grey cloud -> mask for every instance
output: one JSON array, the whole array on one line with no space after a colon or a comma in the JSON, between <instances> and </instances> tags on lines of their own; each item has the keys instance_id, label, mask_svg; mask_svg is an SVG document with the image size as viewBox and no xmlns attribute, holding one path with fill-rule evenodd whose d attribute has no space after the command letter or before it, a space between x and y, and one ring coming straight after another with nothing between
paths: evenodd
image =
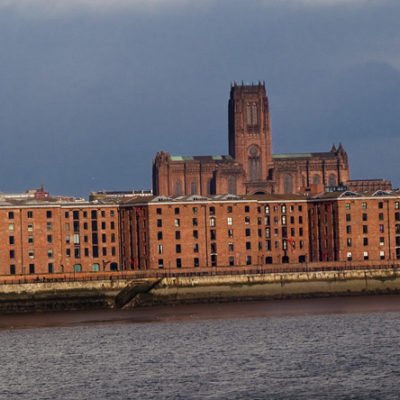
<instances>
[{"instance_id":1,"label":"grey cloud","mask_svg":"<svg viewBox=\"0 0 400 400\"><path fill-rule=\"evenodd\" d=\"M399 127L396 117L399 103L398 70L390 63L394 56L399 32L400 4L385 2L362 7L295 7L287 2L235 1L209 1L206 7L179 7L174 11L144 14L135 12L71 15L45 19L26 19L9 9L0 10L0 136L2 144L0 148L1 191L18 191L45 183L52 192L86 195L89 190L110 189L147 188L151 186L151 161L156 151L161 149L180 154L215 154L227 152L227 102L230 82L265 80L270 98L274 151L328 150L332 143L341 141L349 152L352 170L357 177L364 177L356 165L361 165L369 147L374 148L376 127L387 144L393 146ZM373 176L389 176L398 186L400 179L394 159L378 165Z\"/></svg>"}]
</instances>

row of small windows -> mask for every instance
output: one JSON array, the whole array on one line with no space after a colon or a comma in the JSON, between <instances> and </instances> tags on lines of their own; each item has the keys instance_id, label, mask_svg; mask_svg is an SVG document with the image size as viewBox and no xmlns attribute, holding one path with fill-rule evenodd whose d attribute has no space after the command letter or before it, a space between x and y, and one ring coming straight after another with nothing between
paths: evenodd
<instances>
[{"instance_id":1,"label":"row of small windows","mask_svg":"<svg viewBox=\"0 0 400 400\"><path fill-rule=\"evenodd\" d=\"M92 272L99 272L100 270L100 264L98 263L93 263L91 269ZM51 274L54 273L54 265L51 261L51 263L48 263L47 268L48 266L48 270L47 272ZM75 273L76 272L82 272L82 265L80 264L75 264L73 268ZM117 271L118 269L118 264L114 262L110 263L110 270L113 271ZM10 275L15 275L16 273L16 268L15 264L11 264L10 267ZM29 264L29 274L34 274L35 272L35 264ZM63 272L63 266L61 266L61 272ZM105 265L103 265L103 270L105 270Z\"/></svg>"},{"instance_id":2,"label":"row of small windows","mask_svg":"<svg viewBox=\"0 0 400 400\"><path fill-rule=\"evenodd\" d=\"M363 237L362 240L364 246L368 246L369 244L369 238L365 237ZM380 246L384 246L385 244L385 238L383 237L379 237L379 244ZM346 239L347 247L352 247L352 242L353 244L352 238L348 238ZM400 246L400 236L396 236L395 239L395 244L396 246Z\"/></svg>"},{"instance_id":3,"label":"row of small windows","mask_svg":"<svg viewBox=\"0 0 400 400\"><path fill-rule=\"evenodd\" d=\"M273 242L275 250L281 248L282 250L286 250L290 249L295 250L296 248L296 241L292 239L284 239L281 241L275 241ZM217 243L211 241L210 248L211 254L217 253ZM265 240L265 250L271 251L272 247L272 244L270 240ZM182 248L181 244L175 244L175 252L178 254L182 253ZM157 254L164 254L164 246L160 244L157 247ZM230 241L227 245L229 253L234 251L234 243ZM252 250L252 243L249 241L245 241L245 250ZM196 242L193 245L193 252L198 254L199 250L199 246ZM304 248L304 241L300 239L299 244L299 248L302 249ZM258 250L263 250L263 242L258 242Z\"/></svg>"},{"instance_id":4,"label":"row of small windows","mask_svg":"<svg viewBox=\"0 0 400 400\"><path fill-rule=\"evenodd\" d=\"M362 228L362 232L363 234L367 234L368 232L368 225L363 225ZM347 225L346 228L346 232L347 234L351 234L352 232L352 227L351 225ZM379 229L379 232L383 233L385 229L384 226L384 224L380 224L378 225ZM396 234L400 233L400 224L396 224L395 227L395 232Z\"/></svg>"},{"instance_id":5,"label":"row of small windows","mask_svg":"<svg viewBox=\"0 0 400 400\"><path fill-rule=\"evenodd\" d=\"M74 245L75 244L79 244L80 242L80 235L75 233L72 237ZM98 234L93 232L92 237L92 243L97 245L98 241ZM34 236L30 234L27 238L27 242L30 244L34 244ZM52 245L53 241L53 235L47 235L47 243ZM107 235L105 234L101 234L101 242L103 243L107 243ZM15 242L15 237L13 236L9 236L9 244L14 246ZM116 241L116 237L114 233L110 234L110 239L111 243L115 243ZM71 243L71 236L66 234L65 241L66 245ZM84 235L83 240L86 243L90 242L89 241L89 237L88 235Z\"/></svg>"},{"instance_id":6,"label":"row of small windows","mask_svg":"<svg viewBox=\"0 0 400 400\"><path fill-rule=\"evenodd\" d=\"M399 201L395 201L394 204L394 209L400 209L400 203ZM384 203L382 202L378 202L378 207L379 209L383 209L384 207ZM351 203L346 203L345 206L346 209L349 210L351 209ZM362 207L363 209L367 209L367 202L362 202Z\"/></svg>"},{"instance_id":7,"label":"row of small windows","mask_svg":"<svg viewBox=\"0 0 400 400\"><path fill-rule=\"evenodd\" d=\"M211 266L216 268L217 264L217 255L213 254L215 255L211 255ZM234 256L228 256L228 266L232 266L236 265ZM281 263L289 263L289 256L283 256L276 262ZM252 256L248 254L245 258L245 265L252 265ZM194 256L193 261L193 267L199 267L200 265L199 258ZM181 269L182 265L182 258L176 258L176 267ZM273 264L273 259L270 255L265 258L265 264ZM298 262L302 263L306 262L306 256L301 254L298 258ZM164 259L158 259L158 266L160 269L164 268Z\"/></svg>"},{"instance_id":8,"label":"row of small windows","mask_svg":"<svg viewBox=\"0 0 400 400\"><path fill-rule=\"evenodd\" d=\"M384 224L378 224L378 229L380 233L384 233L385 229ZM351 225L347 225L346 228L346 232L347 234L351 234L352 232L352 227ZM367 234L368 232L368 225L363 225L362 228L362 233ZM397 234L399 230L400 232L400 224L396 224L395 226L395 230Z\"/></svg>"},{"instance_id":9,"label":"row of small windows","mask_svg":"<svg viewBox=\"0 0 400 400\"><path fill-rule=\"evenodd\" d=\"M73 218L74 220L79 219L80 212L76 210L72 212ZM92 219L97 219L97 210L92 210L90 214ZM9 213L8 211L8 218L10 219L14 219L15 215L14 211L10 211ZM27 218L33 218L34 216L34 212L32 211L27 211ZM52 211L47 209L46 213L46 217L48 218L52 218ZM106 218L106 211L101 209L100 214L102 218ZM110 217L114 217L115 216L115 212L114 210L110 210L110 214L109 212ZM88 217L88 213L87 211L83 211L83 218L87 218ZM65 218L69 218L71 212L67 211L65 213Z\"/></svg>"},{"instance_id":10,"label":"row of small windows","mask_svg":"<svg viewBox=\"0 0 400 400\"><path fill-rule=\"evenodd\" d=\"M74 220L73 227L74 232L79 232L80 228L79 222ZM91 225L92 231L97 231L98 229L97 221L92 221ZM34 229L34 225L33 223L29 223L28 222L27 227L28 232L32 232ZM53 226L52 222L47 222L46 224L46 228L48 231L53 230ZM15 231L15 224L10 222L9 227L9 231L11 232ZM65 223L65 231L70 231L71 227L69 223ZM110 225L110 229L113 230L115 229L115 222L111 220ZM103 230L107 229L106 226L106 222L102 221L104 222L101 222L101 229ZM84 221L83 225L83 229L86 230L88 229L88 223Z\"/></svg>"},{"instance_id":11,"label":"row of small windows","mask_svg":"<svg viewBox=\"0 0 400 400\"><path fill-rule=\"evenodd\" d=\"M369 260L369 253L368 251L363 251L362 253L364 261L365 260ZM379 256L381 260L385 260L385 252L384 250L380 250L379 252ZM353 259L352 252L347 252L347 260L350 261ZM397 249L396 250L396 259L400 259L400 248L399 248Z\"/></svg>"},{"instance_id":12,"label":"row of small windows","mask_svg":"<svg viewBox=\"0 0 400 400\"><path fill-rule=\"evenodd\" d=\"M395 222L396 221L400 221L400 212L396 212L394 215ZM368 219L368 214L366 213L362 213L362 221L367 221ZM349 213L347 213L345 217L346 221L349 222L351 221L351 214ZM384 220L384 213L379 213L378 215L378 219L382 221Z\"/></svg>"},{"instance_id":13,"label":"row of small windows","mask_svg":"<svg viewBox=\"0 0 400 400\"><path fill-rule=\"evenodd\" d=\"M72 250L74 250L74 257L76 258L80 258L81 256L81 251L80 247L76 247ZM99 256L98 247L94 245L92 249L93 257L97 257ZM35 253L34 249L29 249L28 252L28 257L32 259L35 257ZM47 253L48 257L49 258L53 258L54 254L53 249L48 249ZM9 253L9 258L14 260L15 256L15 250L10 250ZM102 252L102 256L107 256L108 251L106 247L101 248ZM116 249L115 247L111 247L111 256L116 256ZM84 248L84 255L85 257L89 257L89 248ZM66 249L66 257L71 257L71 249L67 248L69 249Z\"/></svg>"},{"instance_id":14,"label":"row of small windows","mask_svg":"<svg viewBox=\"0 0 400 400\"><path fill-rule=\"evenodd\" d=\"M280 208L280 210L283 215L287 212L287 208L286 204L281 206L272 206L273 212L278 212ZM215 215L216 211L215 206L209 206L209 215ZM264 208L265 214L270 214L271 206L267 205ZM175 206L174 211L175 216L180 214L180 208ZM227 213L233 213L233 206L227 206ZM156 208L156 215L162 215L162 208ZM244 207L244 212L249 213L250 211L250 206L246 205ZM198 214L198 207L192 207L193 214ZM295 211L295 206L291 205L290 204L289 209L290 213ZM302 213L302 205L298 205L298 211ZM259 205L256 212L261 213L261 208Z\"/></svg>"},{"instance_id":15,"label":"row of small windows","mask_svg":"<svg viewBox=\"0 0 400 400\"><path fill-rule=\"evenodd\" d=\"M288 238L289 232L291 237L296 236L296 228L290 228L290 232L286 227L281 228L281 233L283 238ZM268 226L265 230L265 238L271 238L271 231L275 237L279 237L279 229L276 228L272 230ZM216 240L216 230L211 228L210 233L210 240ZM175 231L175 240L181 240L181 231ZM163 232L158 230L157 235L157 240L163 240ZM245 232L245 236L247 237L251 236L251 229L246 227ZM198 230L193 230L193 238L197 240L199 236L198 234ZM298 236L303 236L304 232L303 228L299 227L298 230ZM227 233L228 237L233 237L233 230L228 228ZM262 237L262 229L257 229L258 237ZM112 236L112 241L115 241L115 236Z\"/></svg>"},{"instance_id":16,"label":"row of small windows","mask_svg":"<svg viewBox=\"0 0 400 400\"><path fill-rule=\"evenodd\" d=\"M209 226L214 227L216 226L216 217L209 217ZM287 225L287 219L286 215L282 215L280 219L281 225ZM264 217L264 225L271 225L271 220L269 216ZM174 221L174 227L181 227L181 221L178 217ZM248 225L251 221L250 216L244 216L244 224ZM156 223L157 227L163 227L163 220L158 218ZM233 225L233 217L227 217L227 225ZM198 226L198 218L192 218L192 226ZM303 217L298 215L298 223L303 225ZM274 217L273 221L275 225L279 223L279 217ZM262 224L262 218L258 216L257 220L257 224L260 225ZM295 223L295 219L292 215L290 218L290 223L293 224Z\"/></svg>"},{"instance_id":17,"label":"row of small windows","mask_svg":"<svg viewBox=\"0 0 400 400\"><path fill-rule=\"evenodd\" d=\"M13 211L9 211L11 212L8 212L8 218L10 219L14 219L15 215ZM31 219L32 217L33 219L33 211L27 211L27 218ZM46 217L48 218L52 218L52 211L48 210L47 212L46 210Z\"/></svg>"}]
</instances>

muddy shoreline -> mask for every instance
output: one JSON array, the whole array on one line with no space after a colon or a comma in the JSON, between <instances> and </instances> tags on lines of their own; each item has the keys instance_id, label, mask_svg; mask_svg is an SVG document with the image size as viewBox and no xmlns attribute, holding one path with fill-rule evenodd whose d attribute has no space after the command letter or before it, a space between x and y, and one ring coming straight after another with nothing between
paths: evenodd
<instances>
[{"instance_id":1,"label":"muddy shoreline","mask_svg":"<svg viewBox=\"0 0 400 400\"><path fill-rule=\"evenodd\" d=\"M215 319L260 318L276 318L290 316L294 317L308 315L384 312L400 312L400 294L396 295L374 296L361 296L276 300L251 301L243 302L229 302L213 304L202 304L168 305L138 308L131 310L102 310L51 312L16 314L1 314L0 319L0 329L26 329L60 327L69 327L87 325L130 324L145 323L161 323L185 321L195 321Z\"/></svg>"}]
</instances>

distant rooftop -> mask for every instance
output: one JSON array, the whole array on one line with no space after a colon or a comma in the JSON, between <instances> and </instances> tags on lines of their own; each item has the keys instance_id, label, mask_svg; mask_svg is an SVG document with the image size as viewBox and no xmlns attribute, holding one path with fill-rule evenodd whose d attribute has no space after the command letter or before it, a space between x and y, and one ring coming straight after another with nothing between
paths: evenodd
<instances>
[{"instance_id":1,"label":"distant rooftop","mask_svg":"<svg viewBox=\"0 0 400 400\"><path fill-rule=\"evenodd\" d=\"M287 153L275 154L273 155L273 159L279 160L280 159L288 159L307 158L314 158L312 157L321 158L332 158L336 157L334 152L317 152L315 153Z\"/></svg>"},{"instance_id":2,"label":"distant rooftop","mask_svg":"<svg viewBox=\"0 0 400 400\"><path fill-rule=\"evenodd\" d=\"M312 157L312 153L283 153L279 154L274 154L273 157L274 159L289 158L307 158Z\"/></svg>"},{"instance_id":3,"label":"distant rooftop","mask_svg":"<svg viewBox=\"0 0 400 400\"><path fill-rule=\"evenodd\" d=\"M229 155L221 155L201 156L178 156L175 155L171 156L171 161L222 161L233 161L233 158Z\"/></svg>"}]
</instances>

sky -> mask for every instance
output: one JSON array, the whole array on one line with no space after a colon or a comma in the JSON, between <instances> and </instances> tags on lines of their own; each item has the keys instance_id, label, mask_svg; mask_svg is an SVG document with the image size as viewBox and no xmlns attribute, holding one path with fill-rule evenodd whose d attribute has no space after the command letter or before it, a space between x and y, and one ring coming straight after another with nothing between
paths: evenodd
<instances>
[{"instance_id":1,"label":"sky","mask_svg":"<svg viewBox=\"0 0 400 400\"><path fill-rule=\"evenodd\" d=\"M52 193L87 197L90 191L151 189L151 164L156 152L162 150L175 155L205 155L228 154L227 106L231 82L265 82L270 104L273 153L329 151L333 143L342 143L349 156L351 179L380 178L391 179L394 187L400 187L399 149L400 140L400 2L395 0L66 0L0 0L0 190L6 193L20 192L43 185Z\"/></svg>"}]
</instances>

